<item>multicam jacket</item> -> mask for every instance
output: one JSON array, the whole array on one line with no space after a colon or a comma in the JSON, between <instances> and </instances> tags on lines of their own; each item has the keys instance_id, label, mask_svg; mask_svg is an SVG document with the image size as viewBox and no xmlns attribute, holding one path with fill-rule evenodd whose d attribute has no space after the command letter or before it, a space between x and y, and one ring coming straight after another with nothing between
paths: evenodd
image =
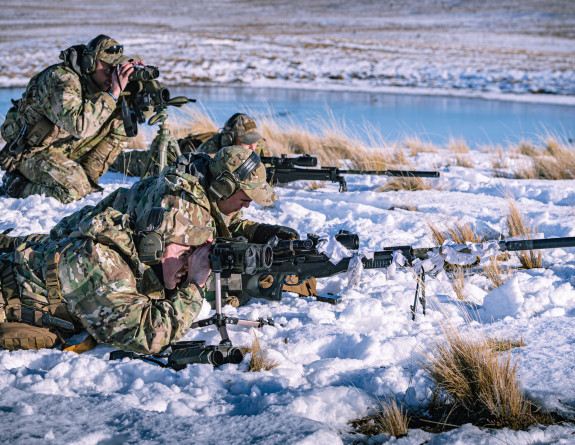
<instances>
[{"instance_id":1,"label":"multicam jacket","mask_svg":"<svg viewBox=\"0 0 575 445\"><path fill-rule=\"evenodd\" d=\"M13 253L0 256L1 261L10 260L14 274L20 290L22 304L39 308L48 304L46 280L46 266L49 258L55 251L62 252L58 267L58 275L62 298L68 313L67 319L73 322L75 326L85 328L98 342L142 353L157 353L184 335L201 309L203 293L196 284L186 282L174 290L166 290L152 268L143 264L139 260L129 219L111 207L102 213L83 219L69 238L39 242L28 241L22 244Z\"/></svg>"},{"instance_id":2,"label":"multicam jacket","mask_svg":"<svg viewBox=\"0 0 575 445\"><path fill-rule=\"evenodd\" d=\"M22 304L42 308L49 303L46 282L47 259L59 251L61 255L58 265L59 285L68 316L62 318L71 320L77 327L86 329L98 342L142 353L156 353L182 337L189 328L201 309L203 293L196 284L184 283L174 290L165 290L153 267L143 264L139 259L135 241L134 222L155 207L163 207L169 212L183 215L197 226L216 227L218 236L245 236L250 240L258 223L242 220L240 213L225 218L210 201L202 184L206 177L196 171L198 178L189 172L182 172L175 166L170 166L161 175L140 180L129 189L120 188L95 206L87 206L64 219L52 229L49 236L26 236L14 252L0 255L0 270L6 262L11 263L19 288ZM200 156L197 160L197 167L206 173L209 160Z\"/></svg>"},{"instance_id":3,"label":"multicam jacket","mask_svg":"<svg viewBox=\"0 0 575 445\"><path fill-rule=\"evenodd\" d=\"M157 207L160 202L162 207L173 206L193 206L196 211L186 208L186 212L192 212L202 224L216 229L216 236L225 237L231 237L242 236L251 241L253 234L259 223L242 219L241 211L229 216L220 213L215 203L210 200L206 192L209 173L209 166L210 159L204 155L196 155L193 166L184 171L176 165L167 166L160 175L146 178L137 182L129 189L119 188L95 206L87 206L64 219L51 230L51 239L58 239L68 236L75 228L79 221L90 215L95 215L110 207L126 215L130 215L132 221L136 221L152 207Z\"/></svg>"},{"instance_id":4,"label":"multicam jacket","mask_svg":"<svg viewBox=\"0 0 575 445\"><path fill-rule=\"evenodd\" d=\"M109 94L100 90L89 77L81 73L80 69L72 63L66 62L48 67L31 79L22 97L9 111L1 128L2 136L6 142L13 140L25 125L30 129L44 116L54 125L52 130L40 144L32 147L32 153L51 147L59 149L71 160L77 160L101 143L110 147L106 150L100 145L99 150L117 154L127 147L127 138L120 115L120 110L116 108L116 102Z\"/></svg>"},{"instance_id":5,"label":"multicam jacket","mask_svg":"<svg viewBox=\"0 0 575 445\"><path fill-rule=\"evenodd\" d=\"M134 222L153 207L163 207L169 212L183 215L195 225L215 226L215 222L210 215L211 207L203 188L194 176L166 170L164 174L139 181L130 189L120 188L95 206L87 206L62 220L51 232L47 240L25 240L14 253L1 255L0 262L10 260L19 286L23 304L41 307L47 303L46 276L46 260L55 251L62 252L58 270L62 298L73 321L77 326L85 328L98 342L143 353L156 353L183 336L201 309L203 293L195 284L184 284L174 290L165 290L153 267L144 265L139 259L134 238Z\"/></svg>"}]
</instances>

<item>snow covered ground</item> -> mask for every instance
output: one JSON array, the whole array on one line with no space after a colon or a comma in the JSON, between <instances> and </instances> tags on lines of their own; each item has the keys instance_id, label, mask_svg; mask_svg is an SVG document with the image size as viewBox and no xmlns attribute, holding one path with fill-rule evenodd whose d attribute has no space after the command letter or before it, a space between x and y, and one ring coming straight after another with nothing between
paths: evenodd
<instances>
[{"instance_id":1,"label":"snow covered ground","mask_svg":"<svg viewBox=\"0 0 575 445\"><path fill-rule=\"evenodd\" d=\"M575 10L571 1L520 0L388 2L367 1L196 1L170 0L163 2L128 0L107 3L97 10L91 1L1 0L0 86L24 86L32 73L57 60L59 50L106 32L125 44L127 52L159 66L168 84L227 83L306 88L386 90L473 95L503 95L521 100L543 100L574 103ZM448 281L428 279L429 311L412 323L409 310L416 284L411 271L399 269L392 279L383 271L366 271L359 286L349 290L344 276L320 280L321 291L340 293L344 299L337 307L285 293L281 302L254 300L242 308L225 307L226 314L250 319L272 316L278 325L256 332L263 346L281 366L269 372L246 373L247 364L222 366L194 365L176 373L142 361L108 362L109 347L100 346L82 355L53 350L0 352L0 439L1 443L42 444L200 443L334 444L368 440L350 433L349 420L366 415L383 396L396 396L414 408L426 404L430 386L416 365L418 352L439 334L444 318L466 330L462 310ZM253 207L244 212L249 219L292 226L302 233L336 233L342 228L359 234L364 252L392 245L432 246L425 220L467 222L505 234L506 192L514 196L522 213L547 237L575 236L575 181L514 180L493 177L490 155L473 151L473 168L443 167L440 178L431 180L437 188L427 191L378 193L373 190L387 179L379 177L348 177L349 193L339 194L335 183L310 192L303 182L279 189L280 200L270 208ZM522 337L527 345L511 352L519 362L520 380L528 396L543 407L571 418L575 415L575 344L575 249L544 250L544 269L516 271L514 281L494 292L484 276L469 277L466 289L475 301L482 323L473 326L487 335L513 339ZM106 191L67 205L39 196L16 200L0 196L0 230L15 226L15 234L46 233L63 217L88 204L94 204L120 186L128 186L135 181L110 172L100 180ZM528 431L488 431L469 425L437 436L414 428L398 444L436 443L573 443L575 426L534 427ZM433 169L442 159L439 153L423 153L413 160L418 169ZM254 333L246 328L229 328L234 345L250 345ZM220 340L212 328L189 331L184 339ZM375 443L387 442L385 435L370 439Z\"/></svg>"},{"instance_id":2,"label":"snow covered ground","mask_svg":"<svg viewBox=\"0 0 575 445\"><path fill-rule=\"evenodd\" d=\"M360 286L349 290L344 276L320 280L321 291L343 294L343 302L335 306L285 293L281 303L255 299L242 308L225 307L225 314L251 319L272 316L278 325L257 331L262 345L281 366L271 371L246 373L247 363L214 369L209 365L195 365L178 372L140 361L108 362L110 347L101 346L83 355L52 350L0 352L0 410L2 442L90 444L142 443L351 443L359 437L350 434L349 420L366 415L380 397L395 396L416 408L426 403L430 387L416 364L418 352L438 335L445 316L465 330L464 314L448 281L428 279L428 291L431 308L412 323L409 310L417 283L409 270L399 270L393 278L387 278L385 271L365 271ZM474 168L450 167L441 170L442 178L430 180L439 188L430 191L377 193L372 190L386 179L348 176L349 193L339 194L336 183L310 192L304 182L277 189L281 199L269 208L251 207L245 215L252 220L290 225L302 233L336 233L343 228L360 234L362 251L371 251L392 245L432 246L426 231L426 220L440 223L444 217L505 233L506 191L516 197L520 211L538 226L544 237L574 236L575 181L531 181L493 178L488 154L474 153ZM527 345L511 352L520 364L520 380L528 396L547 410L554 410L571 417L575 414L574 357L573 335L575 327L575 249L544 250L544 268L514 272L515 279L493 293L486 278L478 274L468 279L467 290L484 324L474 326L487 335L511 339L523 338ZM0 230L16 225L15 233L47 232L59 219L86 204L93 204L120 185L127 186L134 181L109 172L103 179L105 191L68 206L40 196L23 199L0 198ZM480 430L470 425L437 436L414 429L400 443L534 443L572 442L575 426L535 427L526 432ZM229 328L234 345L249 345L254 333L247 328ZM190 331L184 339L204 339L213 344L220 340L213 328ZM419 169L430 169L437 161L437 154L424 153L415 160ZM414 206L418 211L401 210L406 205ZM445 315L435 307L440 303ZM382 435L375 442L386 442Z\"/></svg>"}]
</instances>

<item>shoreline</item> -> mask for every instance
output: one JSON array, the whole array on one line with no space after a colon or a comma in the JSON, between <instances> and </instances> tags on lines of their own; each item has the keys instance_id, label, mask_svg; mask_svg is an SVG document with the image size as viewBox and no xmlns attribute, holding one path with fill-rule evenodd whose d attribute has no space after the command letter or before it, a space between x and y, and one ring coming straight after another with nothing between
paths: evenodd
<instances>
[{"instance_id":1,"label":"shoreline","mask_svg":"<svg viewBox=\"0 0 575 445\"><path fill-rule=\"evenodd\" d=\"M402 95L427 96L482 100L487 101L500 101L565 106L575 106L575 96L544 94L526 94L486 92L469 89L429 88L381 86L330 85L322 84L302 84L291 82L276 82L257 81L253 83L240 83L236 82L228 83L205 83L189 84L177 82L173 83L163 83L164 87L187 88L205 88L209 89L221 87L230 88L257 88L290 90L334 92L360 93ZM6 85L0 84L0 90L10 90L25 89L26 84Z\"/></svg>"}]
</instances>

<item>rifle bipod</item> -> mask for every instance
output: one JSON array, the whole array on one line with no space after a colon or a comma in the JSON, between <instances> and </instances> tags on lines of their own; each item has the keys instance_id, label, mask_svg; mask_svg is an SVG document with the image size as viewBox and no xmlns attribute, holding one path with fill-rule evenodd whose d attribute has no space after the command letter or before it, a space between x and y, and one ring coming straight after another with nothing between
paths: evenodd
<instances>
[{"instance_id":1,"label":"rifle bipod","mask_svg":"<svg viewBox=\"0 0 575 445\"><path fill-rule=\"evenodd\" d=\"M413 305L409 305L412 313L412 321L415 321L416 316L416 312L418 300L421 303L423 316L425 315L426 309L425 284L425 273L422 268L420 274L416 275L417 282L415 294L414 301Z\"/></svg>"},{"instance_id":2,"label":"rifle bipod","mask_svg":"<svg viewBox=\"0 0 575 445\"><path fill-rule=\"evenodd\" d=\"M240 325L260 328L265 325L275 326L275 324L271 316L266 319L260 318L256 321L246 320L235 317L229 317L222 314L221 289L221 268L217 271L218 256L214 255L212 258L212 263L215 279L215 292L216 312L212 317L192 323L192 328L204 327L206 326L215 325L222 339L219 345L226 346L233 346L227 331L227 325Z\"/></svg>"}]
</instances>

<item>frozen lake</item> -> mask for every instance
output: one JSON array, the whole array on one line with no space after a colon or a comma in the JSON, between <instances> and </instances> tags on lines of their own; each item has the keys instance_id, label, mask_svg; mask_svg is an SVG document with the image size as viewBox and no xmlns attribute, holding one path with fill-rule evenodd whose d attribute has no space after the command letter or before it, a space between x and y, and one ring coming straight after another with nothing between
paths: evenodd
<instances>
[{"instance_id":1,"label":"frozen lake","mask_svg":"<svg viewBox=\"0 0 575 445\"><path fill-rule=\"evenodd\" d=\"M423 140L443 145L451 138L464 138L471 147L487 144L500 144L504 145L524 139L535 140L549 133L571 141L575 140L575 107L568 105L425 95L308 90L289 88L278 88L213 86L215 87L169 87L172 96L183 95L197 99L197 104L209 112L220 125L235 112L243 111L256 117L273 114L279 122L289 121L306 126L312 130L334 119L339 128L344 123L349 132L367 139L366 128L375 128L386 140L393 141L416 136ZM3 116L8 110L11 98L20 98L23 89L19 88L0 89L0 112Z\"/></svg>"}]
</instances>

